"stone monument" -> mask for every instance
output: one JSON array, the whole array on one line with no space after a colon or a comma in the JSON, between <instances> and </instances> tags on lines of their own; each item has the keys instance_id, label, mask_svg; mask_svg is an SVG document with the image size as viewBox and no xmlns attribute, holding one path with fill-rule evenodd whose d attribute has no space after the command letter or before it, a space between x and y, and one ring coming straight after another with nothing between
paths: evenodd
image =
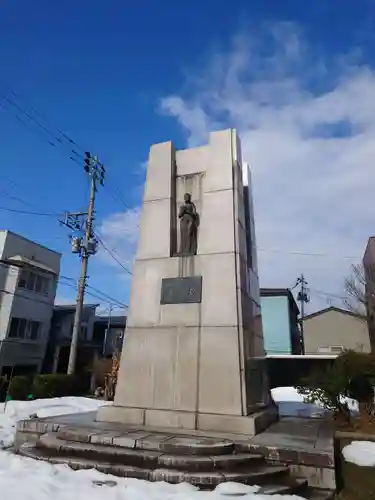
<instances>
[{"instance_id":1,"label":"stone monument","mask_svg":"<svg viewBox=\"0 0 375 500\"><path fill-rule=\"evenodd\" d=\"M265 368L253 210L249 169L242 164L240 140L234 129L210 133L209 144L199 147L176 151L171 142L153 145L150 150L140 225L140 234L135 263L126 333L123 348L114 405L100 408L97 418L101 421L118 422L142 426L163 427L253 435L261 431L277 418L277 411L271 403Z\"/></svg>"}]
</instances>

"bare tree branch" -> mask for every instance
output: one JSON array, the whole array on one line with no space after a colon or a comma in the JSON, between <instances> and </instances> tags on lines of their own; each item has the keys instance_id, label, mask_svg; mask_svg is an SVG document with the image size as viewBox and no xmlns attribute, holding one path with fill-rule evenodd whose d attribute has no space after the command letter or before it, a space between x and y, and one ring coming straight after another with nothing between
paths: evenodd
<instances>
[{"instance_id":1,"label":"bare tree branch","mask_svg":"<svg viewBox=\"0 0 375 500\"><path fill-rule=\"evenodd\" d=\"M344 289L347 295L347 298L343 300L345 307L349 310L361 316L365 320L367 319L366 306L366 277L364 268L362 264L355 264L357 265L352 265L351 274L344 278ZM375 290L375 283L370 287Z\"/></svg>"}]
</instances>

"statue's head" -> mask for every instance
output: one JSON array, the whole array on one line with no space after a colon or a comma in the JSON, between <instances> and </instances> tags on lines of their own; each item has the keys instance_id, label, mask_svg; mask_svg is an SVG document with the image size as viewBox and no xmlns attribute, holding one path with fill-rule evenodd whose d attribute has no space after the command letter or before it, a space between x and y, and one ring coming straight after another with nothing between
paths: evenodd
<instances>
[{"instance_id":1,"label":"statue's head","mask_svg":"<svg viewBox=\"0 0 375 500\"><path fill-rule=\"evenodd\" d=\"M184 199L185 203L190 203L191 201L191 195L189 193L185 193L184 195Z\"/></svg>"}]
</instances>

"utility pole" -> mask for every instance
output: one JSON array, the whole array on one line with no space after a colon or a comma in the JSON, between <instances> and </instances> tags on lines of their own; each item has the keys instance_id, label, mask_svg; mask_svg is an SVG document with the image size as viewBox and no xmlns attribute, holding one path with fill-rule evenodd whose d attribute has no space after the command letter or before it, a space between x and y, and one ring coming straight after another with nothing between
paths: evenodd
<instances>
[{"instance_id":1,"label":"utility pole","mask_svg":"<svg viewBox=\"0 0 375 500\"><path fill-rule=\"evenodd\" d=\"M90 152L86 152L84 160L84 170L91 178L90 195L89 200L88 211L81 213L67 213L64 224L74 231L79 231L80 235L71 238L72 248L72 252L80 255L82 263L80 277L78 284L78 290L76 302L76 306L69 357L67 373L74 374L76 362L78 344L84 300L84 295L86 286L88 263L90 256L95 254L97 250L97 242L93 230L93 224L95 213L95 197L97 189L97 182L104 186L104 181L105 169L96 156L91 156ZM83 219L87 216L86 220Z\"/></svg>"},{"instance_id":2,"label":"utility pole","mask_svg":"<svg viewBox=\"0 0 375 500\"><path fill-rule=\"evenodd\" d=\"M111 322L111 317L113 308L116 307L111 304L109 304L109 312L107 326L105 333L102 351L102 355L105 356L106 352L106 345L108 336L110 332Z\"/></svg>"},{"instance_id":3,"label":"utility pole","mask_svg":"<svg viewBox=\"0 0 375 500\"><path fill-rule=\"evenodd\" d=\"M300 323L301 329L301 333L303 344L304 342L304 324L305 308L305 304L307 304L310 300L308 293L307 285L308 283L305 278L303 274L301 274L301 276L297 279L296 283L295 287L296 286L300 285L300 290L297 295L297 299L301 304L300 310L301 314Z\"/></svg>"}]
</instances>

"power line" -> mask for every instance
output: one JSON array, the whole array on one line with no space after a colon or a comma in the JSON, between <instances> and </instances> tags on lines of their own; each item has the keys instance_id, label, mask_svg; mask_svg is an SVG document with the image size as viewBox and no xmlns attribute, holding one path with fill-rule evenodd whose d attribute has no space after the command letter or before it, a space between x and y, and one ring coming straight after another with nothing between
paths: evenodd
<instances>
[{"instance_id":1,"label":"power line","mask_svg":"<svg viewBox=\"0 0 375 500\"><path fill-rule=\"evenodd\" d=\"M105 293L101 291L93 286L88 284L87 287L99 293L111 301L116 302L122 306L123 307L127 308L128 306L128 305L123 303L117 299L116 299Z\"/></svg>"},{"instance_id":2,"label":"power line","mask_svg":"<svg viewBox=\"0 0 375 500\"><path fill-rule=\"evenodd\" d=\"M63 141L52 132L45 126L36 119L21 106L16 102L5 95L3 95L2 98L4 100L19 111L38 126L40 128L62 145Z\"/></svg>"},{"instance_id":3,"label":"power line","mask_svg":"<svg viewBox=\"0 0 375 500\"><path fill-rule=\"evenodd\" d=\"M43 301L44 300L28 297L23 295L15 292L11 292L3 289L0 289L0 293L5 293L5 294L14 296L19 297L23 299L28 300L46 305L54 305L54 303L47 300Z\"/></svg>"},{"instance_id":4,"label":"power line","mask_svg":"<svg viewBox=\"0 0 375 500\"><path fill-rule=\"evenodd\" d=\"M113 260L119 264L128 274L132 275L132 272L125 266L123 264L114 254L112 249L112 251L107 247L103 241L98 235L97 232L95 235L98 241L102 246L105 251L111 256Z\"/></svg>"},{"instance_id":5,"label":"power line","mask_svg":"<svg viewBox=\"0 0 375 500\"><path fill-rule=\"evenodd\" d=\"M31 204L27 201L17 196L11 194L7 191L3 189L0 189L0 190L3 194L9 198L17 201L23 204L32 208L34 208L32 204ZM2 180L4 180L3 178Z\"/></svg>"},{"instance_id":6,"label":"power line","mask_svg":"<svg viewBox=\"0 0 375 500\"><path fill-rule=\"evenodd\" d=\"M337 294L323 291L315 289L310 289L311 292L316 295L320 295L337 299L345 300L349 298L346 296L341 296Z\"/></svg>"},{"instance_id":7,"label":"power line","mask_svg":"<svg viewBox=\"0 0 375 500\"><path fill-rule=\"evenodd\" d=\"M15 100L6 95L1 96L3 102L0 101L0 106L9 111L10 110L3 105L4 101L28 118L28 123L16 114L15 116L20 122L27 126L31 126L31 122L34 123L37 128L36 130L41 130L50 137L48 138L43 135L43 137L51 146L59 148L68 148L71 154L67 157L72 161L80 165L81 165L77 159L84 159L83 155L76 151L78 148L83 154L86 150L81 146L62 130L56 126L51 124L54 130L53 132L50 127L41 122L42 119L47 125L48 121L36 108L29 105L31 111L28 110L18 102L15 99L21 100L20 98L14 91L10 91ZM122 205L126 210L130 209L124 200L124 195L117 185L110 189L113 191L109 195L118 203ZM41 120L37 119L33 114L40 118ZM73 149L73 145L76 149Z\"/></svg>"},{"instance_id":8,"label":"power line","mask_svg":"<svg viewBox=\"0 0 375 500\"><path fill-rule=\"evenodd\" d=\"M45 216L56 218L59 214L48 213L38 212L28 211L24 210L14 209L8 207L0 206L0 210L15 213L26 215Z\"/></svg>"},{"instance_id":9,"label":"power line","mask_svg":"<svg viewBox=\"0 0 375 500\"><path fill-rule=\"evenodd\" d=\"M86 287L91 289L95 291L103 296L103 298L108 299L108 300L118 304L122 307L126 308L128 305L113 297L109 295L97 288L91 285L87 284L86 283ZM64 276L60 276L60 279L64 279L75 282L74 278L66 277ZM64 283L60 281L59 282L61 285L72 286L76 288L76 286L69 283Z\"/></svg>"},{"instance_id":10,"label":"power line","mask_svg":"<svg viewBox=\"0 0 375 500\"><path fill-rule=\"evenodd\" d=\"M87 286L103 296L100 300L108 301L104 299L107 299L112 302L117 304L123 308L127 308L128 305L98 289L88 284ZM65 286L69 286L77 290L76 284L66 283L62 282L61 279L65 279L72 282L76 283L76 280L72 277L65 276L61 275L57 280L56 278L56 283ZM11 270L17 271L23 267L20 265L12 264L5 262L0 262L0 267L7 268ZM22 295L17 295L28 300L34 300L38 303L38 299L26 297ZM85 292L98 298L97 294L96 296L89 292ZM46 301L39 300L43 303L46 304ZM10 294L13 292L9 292Z\"/></svg>"},{"instance_id":11,"label":"power line","mask_svg":"<svg viewBox=\"0 0 375 500\"><path fill-rule=\"evenodd\" d=\"M120 302L120 301L109 296L108 296L102 292L98 292L102 295L106 296L107 297L102 297L89 291L85 290L85 294L89 295L100 300L109 303L107 304L113 303L117 305L119 307L124 309L128 307L128 305ZM77 286L70 283L65 283L61 282L59 283L63 286L67 286L76 290L77 290Z\"/></svg>"},{"instance_id":12,"label":"power line","mask_svg":"<svg viewBox=\"0 0 375 500\"><path fill-rule=\"evenodd\" d=\"M281 253L293 255L297 255L315 257L324 257L341 258L345 260L357 260L361 257L338 255L340 254L333 254L322 252L305 252L289 250L278 249L262 248L257 248L258 253L259 252L268 252Z\"/></svg>"},{"instance_id":13,"label":"power line","mask_svg":"<svg viewBox=\"0 0 375 500\"><path fill-rule=\"evenodd\" d=\"M73 140L63 131L56 126L54 124L53 126L59 134L67 140L70 144L75 146L81 150L83 154L84 152L83 148ZM48 121L45 116L44 116L34 107L30 105L29 105L33 113L40 117L40 118L46 122L48 122ZM16 99L20 99L19 95L17 95L12 89L10 92ZM74 150L73 152L77 154Z\"/></svg>"}]
</instances>

